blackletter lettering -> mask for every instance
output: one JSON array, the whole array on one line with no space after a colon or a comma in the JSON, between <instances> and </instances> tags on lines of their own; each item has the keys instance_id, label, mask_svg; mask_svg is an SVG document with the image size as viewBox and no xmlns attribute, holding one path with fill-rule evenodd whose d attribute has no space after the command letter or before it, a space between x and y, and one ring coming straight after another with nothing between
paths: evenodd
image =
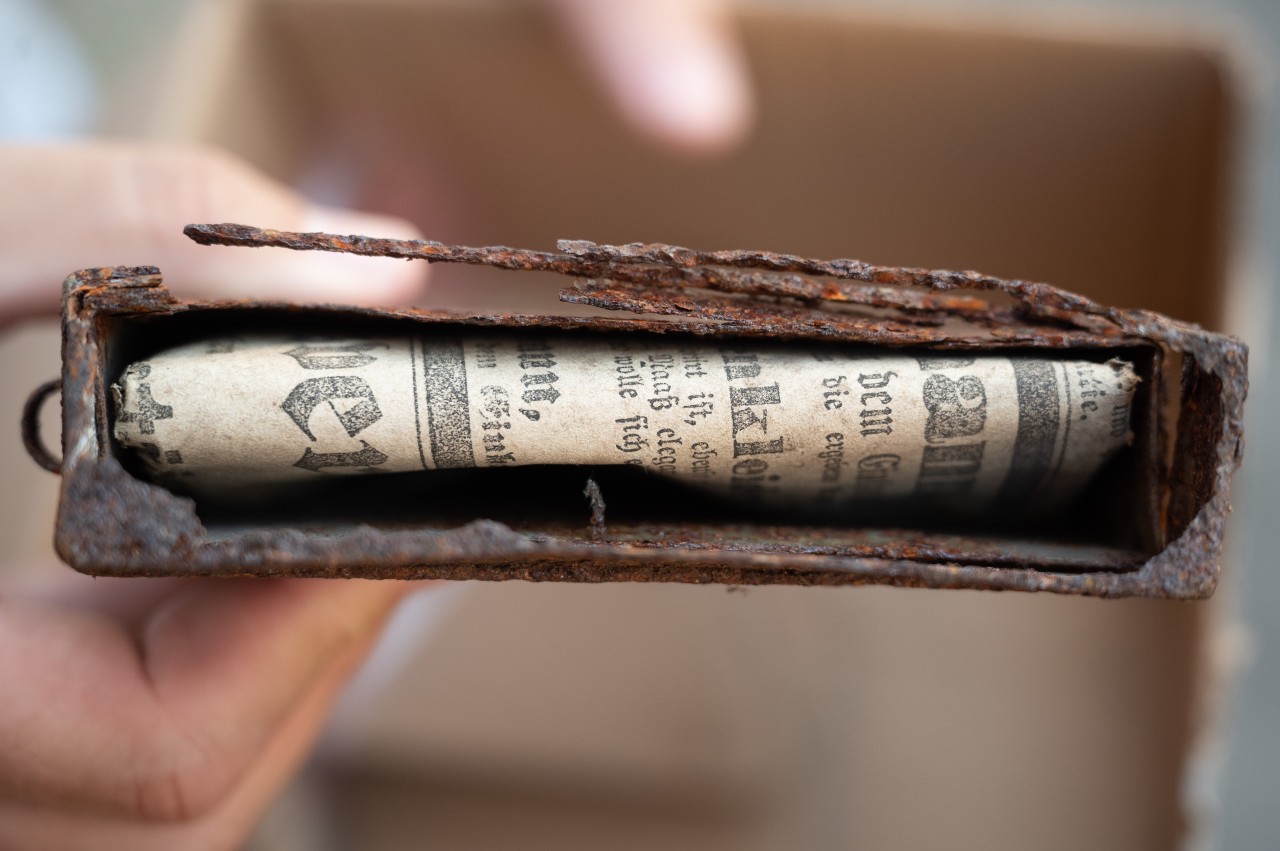
<instances>
[{"instance_id":1,"label":"blackletter lettering","mask_svg":"<svg viewBox=\"0 0 1280 851\"><path fill-rule=\"evenodd\" d=\"M310 370L353 369L373 363L377 358L363 353L375 348L385 347L386 344L358 343L342 345L301 345L283 353L294 358L302 368Z\"/></svg>"},{"instance_id":2,"label":"blackletter lettering","mask_svg":"<svg viewBox=\"0 0 1280 851\"><path fill-rule=\"evenodd\" d=\"M984 387L979 379L973 376L965 376L956 381L944 376L935 375L929 377L924 384L923 393L924 404L929 413L925 429L926 442L934 443L955 438L972 436L981 432L985 425L987 400Z\"/></svg>"},{"instance_id":3,"label":"blackletter lettering","mask_svg":"<svg viewBox=\"0 0 1280 851\"><path fill-rule=\"evenodd\" d=\"M348 435L353 437L381 418L382 414L371 389L363 379L355 376L333 376L309 379L297 385L282 404L284 410L301 430L312 440L317 440L309 426L309 420L315 408L323 403L328 403ZM334 400L357 400L355 404L341 413L334 404Z\"/></svg>"},{"instance_id":4,"label":"blackletter lettering","mask_svg":"<svg viewBox=\"0 0 1280 851\"><path fill-rule=\"evenodd\" d=\"M317 453L307 446L303 457L293 465L306 470L317 471L329 467L370 467L382 464L389 460L387 456L361 439L362 449L358 451L342 453Z\"/></svg>"}]
</instances>

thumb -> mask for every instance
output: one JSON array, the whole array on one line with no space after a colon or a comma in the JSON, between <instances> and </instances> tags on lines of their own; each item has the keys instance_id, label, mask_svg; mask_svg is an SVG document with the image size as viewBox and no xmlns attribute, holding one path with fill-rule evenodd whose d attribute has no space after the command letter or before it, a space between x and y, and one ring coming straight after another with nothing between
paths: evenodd
<instances>
[{"instance_id":1,"label":"thumb","mask_svg":"<svg viewBox=\"0 0 1280 851\"><path fill-rule=\"evenodd\" d=\"M419 237L415 229L403 220L313 205L279 183L229 155L203 148L101 142L41 147L0 147L0 184L7 188L0 206L0 324L22 316L55 312L65 275L80 268L117 265L156 265L175 292L206 297L276 299L321 302L396 304L415 297L425 285L426 263L278 251L247 251L197 246L182 235L182 227L190 222L235 221L288 230L320 230L407 239Z\"/></svg>"},{"instance_id":2,"label":"thumb","mask_svg":"<svg viewBox=\"0 0 1280 851\"><path fill-rule=\"evenodd\" d=\"M724 150L741 141L751 127L755 105L742 48L728 26L721 0L547 0L624 117L638 130L670 148L695 153L709 153Z\"/></svg>"}]
</instances>

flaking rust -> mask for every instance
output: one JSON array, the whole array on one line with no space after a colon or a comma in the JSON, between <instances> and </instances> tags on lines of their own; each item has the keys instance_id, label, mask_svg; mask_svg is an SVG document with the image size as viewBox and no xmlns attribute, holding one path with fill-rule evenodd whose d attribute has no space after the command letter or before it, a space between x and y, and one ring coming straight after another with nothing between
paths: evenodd
<instances>
[{"instance_id":1,"label":"flaking rust","mask_svg":"<svg viewBox=\"0 0 1280 851\"><path fill-rule=\"evenodd\" d=\"M1240 341L1146 311L1113 308L1044 284L959 272L876 266L853 260L821 260L749 250L704 252L666 245L611 246L581 241L562 241L555 252L285 232L222 224L188 226L186 234L202 244L315 250L559 273L574 279L561 300L600 308L676 319L452 314L428 310L301 307L253 302L182 302L170 296L153 267L90 269L72 275L64 285L63 477L55 542L62 558L81 571L103 575L221 575L695 582L828 585L859 584L1042 591L1101 596L1206 597L1218 577L1230 477L1240 462L1247 351ZM115 355L142 326L156 328L177 317L214 322L248 312L338 322L393 321L443 325L649 333L828 341L896 347L1149 350L1184 362L1176 422L1158 420L1150 431L1174 443L1157 470L1149 470L1164 539L1154 555L1130 550L886 528L872 529L696 522L651 526L607 519L602 489L591 479L578 516L519 530L482 516L433 527L321 529L281 524L210 533L192 501L133 476L118 461L110 439L108 391Z\"/></svg>"}]
</instances>

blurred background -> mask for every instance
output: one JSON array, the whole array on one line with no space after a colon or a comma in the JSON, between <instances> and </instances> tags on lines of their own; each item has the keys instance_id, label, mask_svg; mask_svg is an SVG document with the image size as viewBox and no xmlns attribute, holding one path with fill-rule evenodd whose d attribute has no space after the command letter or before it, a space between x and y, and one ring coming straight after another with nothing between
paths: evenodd
<instances>
[{"instance_id":1,"label":"blurred background","mask_svg":"<svg viewBox=\"0 0 1280 851\"><path fill-rule=\"evenodd\" d=\"M399 214L439 241L549 247L557 237L759 248L894 264L968 268L1049 282L1114 303L1152 308L1241 336L1252 346L1246 465L1236 479L1231 547L1218 597L1199 604L909 590L468 584L412 600L340 708L315 758L262 823L254 848L491 848L1273 848L1279 835L1280 575L1271 564L1280 529L1269 520L1280 456L1264 435L1280 403L1267 345L1277 322L1280 100L1273 83L1280 8L1273 0L1081 0L736 3L734 18L758 100L756 124L742 145L717 157L680 154L641 138L618 114L542 9L530 3L417 0L0 0L0 139L38 140L101 134L221 145L319 200ZM33 320L0 341L9 369L0 379L0 524L7 569L57 570L49 544L57 485L22 453L16 415L25 393L58 370L56 323ZM552 285L492 280L473 270L439 269L429 302L462 309L559 310Z\"/></svg>"}]
</instances>

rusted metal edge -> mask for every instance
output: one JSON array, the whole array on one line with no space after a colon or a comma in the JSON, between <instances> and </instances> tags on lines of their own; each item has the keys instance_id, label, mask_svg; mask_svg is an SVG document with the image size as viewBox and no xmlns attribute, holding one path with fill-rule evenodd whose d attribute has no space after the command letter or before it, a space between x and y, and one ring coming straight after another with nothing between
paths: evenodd
<instances>
[{"instance_id":1,"label":"rusted metal edge","mask_svg":"<svg viewBox=\"0 0 1280 851\"><path fill-rule=\"evenodd\" d=\"M496 246L454 246L426 240L393 240L354 235L288 232L226 223L187 225L183 232L198 244L251 247L277 247L475 265L514 271L545 271L583 279L605 279L615 284L708 289L734 294L852 304L898 310L903 322L918 314L935 320L950 315L989 325L1008 324L1017 320L1018 312L996 307L982 299L948 293L960 289L1002 291L1016 299L1037 320L1061 319L1089 331L1107 327L1087 321L1090 314L1105 317L1108 308L1045 284L1000 279L976 273L875 266L854 260L815 260L765 252L732 251L702 252L663 244L611 246L582 241L560 240L561 253ZM819 282L796 273L837 279ZM909 286L933 290L923 294Z\"/></svg>"}]
</instances>

